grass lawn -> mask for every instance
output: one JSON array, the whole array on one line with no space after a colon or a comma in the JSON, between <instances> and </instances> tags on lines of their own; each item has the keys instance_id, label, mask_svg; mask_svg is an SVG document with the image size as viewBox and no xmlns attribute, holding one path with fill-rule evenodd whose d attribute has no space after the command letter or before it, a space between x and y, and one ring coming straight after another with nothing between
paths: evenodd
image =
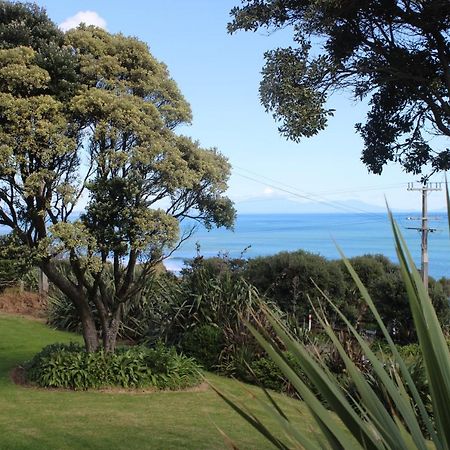
<instances>
[{"instance_id":1,"label":"grass lawn","mask_svg":"<svg viewBox=\"0 0 450 450\"><path fill-rule=\"evenodd\" d=\"M241 449L258 449L273 448L235 413L211 389L195 392L124 393L48 391L18 386L11 381L9 375L12 368L29 359L44 346L56 342L79 341L79 337L72 334L52 330L40 322L14 316L0 315L0 449L113 449L220 449L227 448L216 426L224 430ZM208 377L219 389L238 395L256 411L261 410L237 382L208 373ZM312 420L301 403L278 395L285 407L299 419L299 429L311 433ZM260 396L258 389L250 387L251 391Z\"/></svg>"}]
</instances>

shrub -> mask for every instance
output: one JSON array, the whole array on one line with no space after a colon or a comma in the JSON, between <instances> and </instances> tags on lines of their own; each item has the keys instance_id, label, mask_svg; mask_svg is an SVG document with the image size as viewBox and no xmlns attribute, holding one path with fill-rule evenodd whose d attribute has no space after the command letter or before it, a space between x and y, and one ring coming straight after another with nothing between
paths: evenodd
<instances>
[{"instance_id":1,"label":"shrub","mask_svg":"<svg viewBox=\"0 0 450 450\"><path fill-rule=\"evenodd\" d=\"M309 298L313 300L319 298L320 294L311 279L333 298L343 298L345 287L343 274L336 262L328 260L322 256L304 251L299 250L294 252L282 252L272 256L260 257L249 260L243 272L246 279L268 298L274 301L283 311L294 314L299 317L306 318L311 311Z\"/></svg>"},{"instance_id":2,"label":"shrub","mask_svg":"<svg viewBox=\"0 0 450 450\"><path fill-rule=\"evenodd\" d=\"M276 364L271 358L267 357L263 357L256 360L251 363L250 368L255 377L260 384L266 388L271 389L277 391L283 391L286 384L286 378L282 372Z\"/></svg>"},{"instance_id":3,"label":"shrub","mask_svg":"<svg viewBox=\"0 0 450 450\"><path fill-rule=\"evenodd\" d=\"M119 349L114 353L107 353L100 351L88 354L80 344L70 344L54 344L46 347L31 360L26 366L27 379L41 387L67 388L79 390L114 386L128 388L139 388L152 387L158 389L168 389L175 390L198 385L201 380L200 368L193 359L179 354L172 348L168 348L161 344L154 348L138 347L124 347Z\"/></svg>"},{"instance_id":4,"label":"shrub","mask_svg":"<svg viewBox=\"0 0 450 450\"><path fill-rule=\"evenodd\" d=\"M62 292L52 286L51 285L47 301L47 324L56 329L80 333L81 331L81 322L75 306Z\"/></svg>"},{"instance_id":5,"label":"shrub","mask_svg":"<svg viewBox=\"0 0 450 450\"><path fill-rule=\"evenodd\" d=\"M10 233L5 235L0 236L0 291L15 285L25 277L32 269L33 258L29 250L25 249L21 244L20 241L14 233Z\"/></svg>"},{"instance_id":6,"label":"shrub","mask_svg":"<svg viewBox=\"0 0 450 450\"><path fill-rule=\"evenodd\" d=\"M119 330L119 338L139 342L145 341L154 343L161 339L166 340L172 325L175 306L179 301L180 293L179 280L170 273L163 272L147 277L144 288L124 305L121 324ZM50 291L48 299L48 309L47 320L49 325L57 329L76 332L81 332L81 322L77 311L73 303L59 290L50 284ZM95 306L91 305L96 320L98 320Z\"/></svg>"},{"instance_id":7,"label":"shrub","mask_svg":"<svg viewBox=\"0 0 450 450\"><path fill-rule=\"evenodd\" d=\"M208 324L204 324L188 330L183 336L180 343L180 347L185 354L193 357L206 369L210 370L216 368L219 361L220 355L224 347L224 339L223 332L218 327Z\"/></svg>"},{"instance_id":8,"label":"shrub","mask_svg":"<svg viewBox=\"0 0 450 450\"><path fill-rule=\"evenodd\" d=\"M173 319L171 331L172 342L183 342L185 334L190 334L190 330L205 326L212 327L220 330L223 337L223 344L217 343L215 354L211 354L211 361L219 358L213 369L221 373L234 376L242 379L248 374L246 362L256 357L261 353L255 341L243 323L243 319L250 320L257 295L257 290L239 275L239 264L235 261L224 257L204 260L199 258L192 262L190 267L184 271L182 298L173 313ZM213 336L208 336L214 342Z\"/></svg>"},{"instance_id":9,"label":"shrub","mask_svg":"<svg viewBox=\"0 0 450 450\"><path fill-rule=\"evenodd\" d=\"M328 320L336 329L343 325L334 310L321 300L321 294L316 286L332 299L349 320L361 329L374 329L375 323L368 313L367 305L361 299L360 293L356 290L352 280L341 261L328 260L319 255L300 250L293 252L282 252L275 255L251 259L238 272L252 285L268 299L272 301L285 312L289 314L291 323L298 327L304 326L311 311L310 299L315 304L321 303ZM408 304L406 291L398 264L393 263L383 255L362 255L349 260L371 295L375 304L397 343L404 344L416 341L412 317ZM442 324L448 324L450 315L449 303L445 292L445 281L438 282L429 277L429 293Z\"/></svg>"},{"instance_id":10,"label":"shrub","mask_svg":"<svg viewBox=\"0 0 450 450\"><path fill-rule=\"evenodd\" d=\"M404 344L416 341L416 335L414 331L413 321L409 306L407 292L401 274L399 265L393 263L383 255L364 255L348 259L370 294L377 309L395 341L400 344ZM355 291L352 278L345 269L344 262L339 262L345 278L346 288L346 297L349 302L357 306L356 315L353 317L347 313L348 318L357 322L365 328L372 328L375 324L364 302L361 302L359 293ZM429 293L442 324L448 322L449 308L448 302L442 285L430 277L429 282Z\"/></svg>"},{"instance_id":11,"label":"shrub","mask_svg":"<svg viewBox=\"0 0 450 450\"><path fill-rule=\"evenodd\" d=\"M222 328L227 325L236 323L241 315L247 313L254 303L254 298L256 291L254 287L248 283L231 268L227 269L228 259L213 258L212 260L196 259L192 266L183 272L183 301L175 315L178 326L185 329L201 324L211 324ZM231 259L229 264L234 264Z\"/></svg>"}]
</instances>

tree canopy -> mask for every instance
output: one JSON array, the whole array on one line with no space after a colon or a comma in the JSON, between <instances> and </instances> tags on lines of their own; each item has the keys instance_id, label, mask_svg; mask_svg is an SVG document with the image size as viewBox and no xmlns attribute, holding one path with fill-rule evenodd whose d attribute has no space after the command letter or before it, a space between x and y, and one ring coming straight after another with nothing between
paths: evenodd
<instances>
[{"instance_id":1,"label":"tree canopy","mask_svg":"<svg viewBox=\"0 0 450 450\"><path fill-rule=\"evenodd\" d=\"M215 149L204 149L196 142L175 132L176 127L191 121L190 108L165 66L151 55L147 45L137 39L85 25L63 34L39 7L33 5L1 1L0 10L0 224L10 228L53 283L73 301L81 317L87 349L96 350L101 335L106 350L113 350L123 303L139 290L144 277L189 234L180 237L179 222L187 218L212 226L232 226L235 211L225 193L230 172L228 161ZM62 270L56 259L63 257L70 261L70 271ZM100 318L100 330L94 322L93 309ZM81 215L75 213L81 207L85 210Z\"/></svg>"},{"instance_id":2,"label":"tree canopy","mask_svg":"<svg viewBox=\"0 0 450 450\"><path fill-rule=\"evenodd\" d=\"M369 101L369 109L365 122L355 125L364 140L362 160L371 172L380 174L386 164L392 161L401 164L405 171L415 174L449 169L450 163L450 151L444 144L450 136L450 1L443 0L244 0L242 6L233 8L231 12L233 19L228 28L231 33L241 29L255 31L262 27L271 30L287 27L292 29L295 46L267 51L260 90L261 102L280 124L279 130L284 136L295 141L314 135L324 129L333 111L327 104L328 97L337 90L351 89L356 99ZM446 138L431 142L436 135Z\"/></svg>"}]
</instances>

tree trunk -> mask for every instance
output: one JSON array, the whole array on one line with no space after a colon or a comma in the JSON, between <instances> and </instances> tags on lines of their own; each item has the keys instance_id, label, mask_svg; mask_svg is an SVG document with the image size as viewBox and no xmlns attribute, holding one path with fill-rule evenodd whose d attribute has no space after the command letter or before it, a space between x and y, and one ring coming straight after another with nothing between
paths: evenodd
<instances>
[{"instance_id":1,"label":"tree trunk","mask_svg":"<svg viewBox=\"0 0 450 450\"><path fill-rule=\"evenodd\" d=\"M87 352L93 352L97 350L99 346L99 342L97 330L93 315L89 305L88 299L83 289L77 287L72 282L59 272L59 271L51 261L43 261L41 268L47 276L49 280L69 298L75 305L80 317L82 326L82 332Z\"/></svg>"},{"instance_id":2,"label":"tree trunk","mask_svg":"<svg viewBox=\"0 0 450 450\"><path fill-rule=\"evenodd\" d=\"M82 332L85 344L86 352L94 352L98 349L99 345L98 333L97 332L96 325L89 307L85 308L84 305L80 307L76 305L80 316L82 327Z\"/></svg>"},{"instance_id":3,"label":"tree trunk","mask_svg":"<svg viewBox=\"0 0 450 450\"><path fill-rule=\"evenodd\" d=\"M110 320L108 325L103 327L102 334L103 342L103 347L106 352L114 352L116 347L117 337L119 329L120 322L121 316L121 309L120 305L118 309L113 315L113 318Z\"/></svg>"},{"instance_id":4,"label":"tree trunk","mask_svg":"<svg viewBox=\"0 0 450 450\"><path fill-rule=\"evenodd\" d=\"M103 332L103 345L105 352L114 352L116 347L117 338L119 325L119 321L117 321L113 319L111 322L110 326Z\"/></svg>"}]
</instances>

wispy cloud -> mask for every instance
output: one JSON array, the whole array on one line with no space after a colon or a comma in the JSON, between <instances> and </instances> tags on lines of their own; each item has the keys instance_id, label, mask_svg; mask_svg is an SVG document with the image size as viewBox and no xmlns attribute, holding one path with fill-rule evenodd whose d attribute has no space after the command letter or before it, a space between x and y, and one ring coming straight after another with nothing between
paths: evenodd
<instances>
[{"instance_id":1,"label":"wispy cloud","mask_svg":"<svg viewBox=\"0 0 450 450\"><path fill-rule=\"evenodd\" d=\"M59 26L62 31L66 31L70 29L75 28L82 23L89 25L93 25L101 28L106 29L106 20L101 17L97 12L88 10L86 11L80 11L63 21Z\"/></svg>"}]
</instances>

